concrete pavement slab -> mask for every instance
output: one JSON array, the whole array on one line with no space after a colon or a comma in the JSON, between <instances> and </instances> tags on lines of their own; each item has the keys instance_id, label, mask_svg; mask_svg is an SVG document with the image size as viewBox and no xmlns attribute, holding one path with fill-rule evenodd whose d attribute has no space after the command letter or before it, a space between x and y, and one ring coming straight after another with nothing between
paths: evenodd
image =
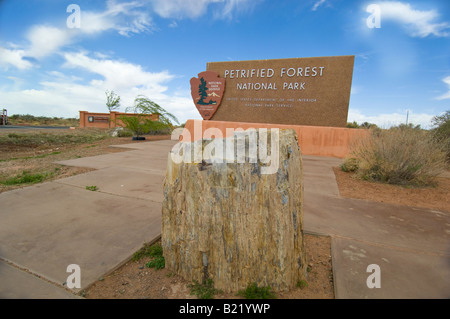
<instances>
[{"instance_id":1,"label":"concrete pavement slab","mask_svg":"<svg viewBox=\"0 0 450 319\"><path fill-rule=\"evenodd\" d=\"M362 299L366 298L373 299L398 299L417 298L421 299L432 298L450 298L450 256L444 256L428 251L419 251L407 249L400 249L394 246L378 245L353 239L339 238L334 237L332 243L332 255L334 268L334 283L337 288L335 297L341 299ZM380 285L378 289L370 284L375 282L377 273ZM377 265L379 270L368 268L369 265ZM368 279L369 281L370 288L367 284Z\"/></svg>"},{"instance_id":2,"label":"concrete pavement slab","mask_svg":"<svg viewBox=\"0 0 450 319\"><path fill-rule=\"evenodd\" d=\"M167 154L164 154L163 149L153 150L157 154L152 154L152 151L142 150L134 150L117 153L107 154L95 156L56 162L55 163L63 165L99 169L115 167L122 167L135 168L154 172L164 170L167 166Z\"/></svg>"},{"instance_id":3,"label":"concrete pavement slab","mask_svg":"<svg viewBox=\"0 0 450 319\"><path fill-rule=\"evenodd\" d=\"M73 293L53 284L25 271L19 269L3 261L0 261L0 276L1 280L0 291L0 299L78 299L82 298Z\"/></svg>"},{"instance_id":4,"label":"concrete pavement slab","mask_svg":"<svg viewBox=\"0 0 450 319\"><path fill-rule=\"evenodd\" d=\"M342 159L334 158L327 158L315 156L303 156L303 167L304 187L305 193L319 194L326 195L333 197L339 197L339 190L332 167L337 167L342 163Z\"/></svg>"},{"instance_id":5,"label":"concrete pavement slab","mask_svg":"<svg viewBox=\"0 0 450 319\"><path fill-rule=\"evenodd\" d=\"M404 206L372 202L363 200L343 198L333 198L320 195L314 196L305 192L304 201L304 225L307 230L319 233L348 237L370 242L407 248L411 248L423 251L432 251L436 253L450 255L450 213L436 210L415 208Z\"/></svg>"},{"instance_id":6,"label":"concrete pavement slab","mask_svg":"<svg viewBox=\"0 0 450 319\"><path fill-rule=\"evenodd\" d=\"M81 268L81 282L83 288L120 263L141 247L143 243L150 241L159 236L161 224L161 203L118 196L88 190L59 183L44 183L42 184L0 194L0 200L5 208L0 211L0 257L29 269L55 283L62 285L69 275L66 271L68 264L78 264Z\"/></svg>"},{"instance_id":7,"label":"concrete pavement slab","mask_svg":"<svg viewBox=\"0 0 450 319\"><path fill-rule=\"evenodd\" d=\"M121 148L138 149L142 149L146 150L159 148L157 147L159 146L169 146L169 149L170 148L175 145L179 141L177 140L160 140L156 141L146 141L135 143L124 144L116 145L111 145L111 147Z\"/></svg>"},{"instance_id":8,"label":"concrete pavement slab","mask_svg":"<svg viewBox=\"0 0 450 319\"><path fill-rule=\"evenodd\" d=\"M165 171L154 171L156 172L125 167L111 167L95 171L89 172L89 174L82 174L58 180L55 183L70 185L85 189L85 186L93 185L97 186L100 192L115 195L141 199L162 203L163 199L163 192L162 187L165 175Z\"/></svg>"},{"instance_id":9,"label":"concrete pavement slab","mask_svg":"<svg viewBox=\"0 0 450 319\"><path fill-rule=\"evenodd\" d=\"M163 141L157 141L137 143L118 145L116 146L120 148L128 148L131 150L118 153L113 153L69 160L54 162L58 164L70 166L85 167L99 169L114 167L122 167L139 169L157 173L159 171L165 171L167 166L168 153L176 143L176 141L165 140Z\"/></svg>"}]
</instances>

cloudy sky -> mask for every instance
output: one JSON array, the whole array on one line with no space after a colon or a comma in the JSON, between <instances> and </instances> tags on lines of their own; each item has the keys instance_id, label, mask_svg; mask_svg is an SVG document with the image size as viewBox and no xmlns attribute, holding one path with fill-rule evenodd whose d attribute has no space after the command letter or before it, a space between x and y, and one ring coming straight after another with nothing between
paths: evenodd
<instances>
[{"instance_id":1,"label":"cloudy sky","mask_svg":"<svg viewBox=\"0 0 450 319\"><path fill-rule=\"evenodd\" d=\"M143 94L177 116L182 123L188 119L201 119L190 97L190 78L205 70L206 62L345 55L355 55L355 61L348 121L371 122L386 127L405 122L408 110L410 122L429 128L431 118L450 109L450 0L410 1L288 0L123 0L90 1L80 0L0 0L0 108L7 108L10 114L26 114L63 117L78 117L79 110L105 112L105 90L113 90L122 97L122 110L131 105L137 95ZM380 25L376 24L372 3L379 9Z\"/></svg>"}]
</instances>

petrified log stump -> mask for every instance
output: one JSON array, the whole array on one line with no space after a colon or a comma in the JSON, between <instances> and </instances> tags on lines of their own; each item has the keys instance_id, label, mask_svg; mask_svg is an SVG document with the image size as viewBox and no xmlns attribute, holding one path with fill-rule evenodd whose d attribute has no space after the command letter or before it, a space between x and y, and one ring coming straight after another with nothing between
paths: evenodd
<instances>
[{"instance_id":1,"label":"petrified log stump","mask_svg":"<svg viewBox=\"0 0 450 319\"><path fill-rule=\"evenodd\" d=\"M184 155L202 155L202 161L192 162L173 160L173 154L169 156L167 171L164 184L164 198L162 212L162 244L166 267L189 281L203 282L209 278L213 280L215 288L230 292L245 288L249 283L255 282L260 286L269 286L276 291L292 289L298 281L306 278L306 260L303 233L303 192L302 159L295 132L291 130L278 130L276 134L270 130L266 136L257 131L257 140L242 133L225 139L202 140L192 143L179 143L179 150L184 149ZM267 154L271 154L271 165L276 164L275 169L267 170L268 162L261 161L261 154L253 151L265 150L263 137L270 141ZM235 142L244 135L245 155L239 156L239 143L225 144L230 141ZM237 155L234 162L230 163L230 144ZM227 161L221 163L216 154L221 154L222 149ZM215 145L215 152L211 151L211 145Z\"/></svg>"}]
</instances>

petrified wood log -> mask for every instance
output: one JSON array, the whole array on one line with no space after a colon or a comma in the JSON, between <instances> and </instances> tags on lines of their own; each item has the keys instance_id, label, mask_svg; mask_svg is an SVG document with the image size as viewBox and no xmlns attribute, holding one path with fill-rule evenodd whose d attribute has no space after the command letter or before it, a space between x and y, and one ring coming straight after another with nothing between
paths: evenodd
<instances>
[{"instance_id":1,"label":"petrified wood log","mask_svg":"<svg viewBox=\"0 0 450 319\"><path fill-rule=\"evenodd\" d=\"M230 292L245 288L248 284L256 282L258 286L269 286L276 291L292 289L299 280L306 279L306 260L303 233L303 192L302 159L295 132L291 130L268 131L267 136L256 131L256 139L242 132L225 139L202 140L192 143L178 143L185 155L189 153L203 156L201 161L192 162L173 160L173 154L169 156L167 171L164 184L164 198L162 212L162 244L166 267L189 281L203 282L209 278L213 280L215 288ZM234 145L234 150L237 155L242 144L246 146L245 156L236 156L234 162L230 164L230 153L225 154L227 160L221 163L217 155L229 152L230 145ZM262 160L261 154L253 151L265 150L268 143L267 153L271 155L271 163ZM243 137L245 143L225 144L229 141L234 142ZM269 165L277 164L274 170L264 170ZM215 151L211 152L211 143L215 143ZM264 145L264 137L268 142Z\"/></svg>"}]
</instances>

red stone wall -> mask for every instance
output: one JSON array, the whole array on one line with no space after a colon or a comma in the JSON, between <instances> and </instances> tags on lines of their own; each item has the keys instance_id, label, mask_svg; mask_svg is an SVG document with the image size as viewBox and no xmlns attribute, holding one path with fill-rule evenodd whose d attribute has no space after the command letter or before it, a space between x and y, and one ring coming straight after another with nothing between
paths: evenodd
<instances>
[{"instance_id":1,"label":"red stone wall","mask_svg":"<svg viewBox=\"0 0 450 319\"><path fill-rule=\"evenodd\" d=\"M139 114L130 113L126 113L113 111L109 113L95 113L84 111L79 111L80 115L80 123L79 127L82 128L86 127L107 128L113 128L121 126L125 126L119 118L122 116L138 116ZM159 116L156 114L151 114L145 115L154 120L158 120Z\"/></svg>"},{"instance_id":2,"label":"red stone wall","mask_svg":"<svg viewBox=\"0 0 450 319\"><path fill-rule=\"evenodd\" d=\"M245 130L249 128L268 128L293 129L297 132L298 141L302 154L307 155L327 156L331 157L344 158L350 154L350 147L353 140L364 137L370 132L367 130L335 127L313 126L284 125L276 124L251 123L239 122L213 121L187 120L184 130L188 130L192 141L196 140L201 138L205 130L215 127L221 130L223 137L227 137L227 128L241 128Z\"/></svg>"}]
</instances>

